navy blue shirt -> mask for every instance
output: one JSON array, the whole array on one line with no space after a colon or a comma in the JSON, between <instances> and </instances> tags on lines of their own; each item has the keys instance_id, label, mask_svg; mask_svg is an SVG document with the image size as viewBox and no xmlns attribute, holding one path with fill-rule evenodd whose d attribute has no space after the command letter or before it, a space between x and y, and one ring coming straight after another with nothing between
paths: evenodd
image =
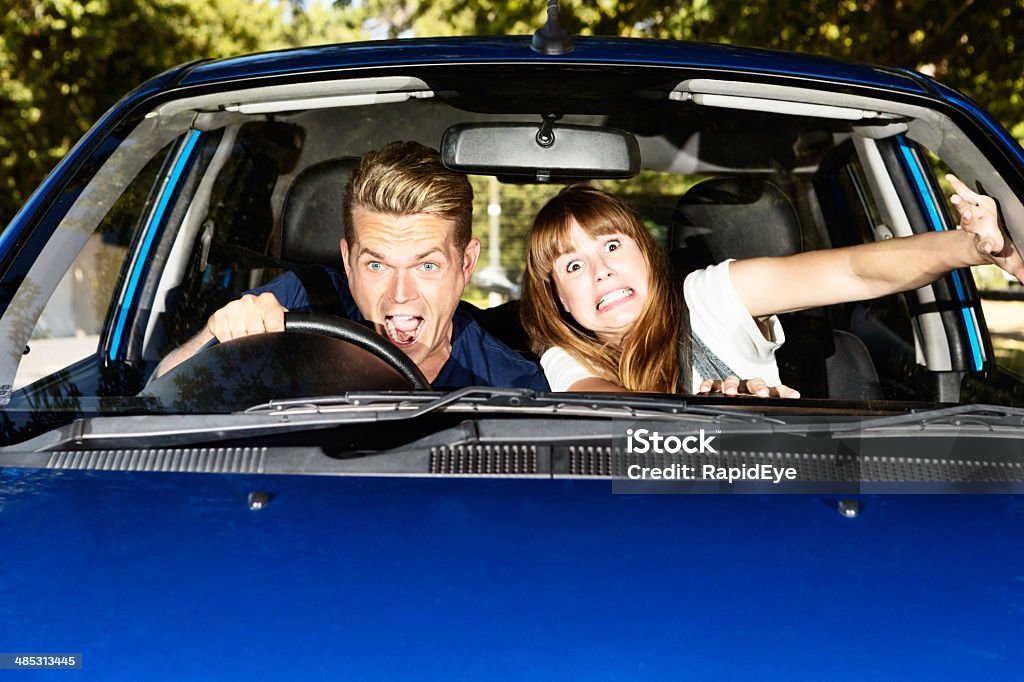
<instances>
[{"instance_id":1,"label":"navy blue shirt","mask_svg":"<svg viewBox=\"0 0 1024 682\"><path fill-rule=\"evenodd\" d=\"M451 354L432 385L437 390L449 390L470 386L482 386L527 388L542 392L551 390L538 364L521 356L481 327L470 312L471 304L460 302L453 316ZM272 293L282 305L290 311L307 312L311 310L310 298L298 276L290 271L264 285L247 292L256 295L266 292ZM346 275L339 270L324 267L335 289L349 319L359 322L365 321L350 292Z\"/></svg>"}]
</instances>

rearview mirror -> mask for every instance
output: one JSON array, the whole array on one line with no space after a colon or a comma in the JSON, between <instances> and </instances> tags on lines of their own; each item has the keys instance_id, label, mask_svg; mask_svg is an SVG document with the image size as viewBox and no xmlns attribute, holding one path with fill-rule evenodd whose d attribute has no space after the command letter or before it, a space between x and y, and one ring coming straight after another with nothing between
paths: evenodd
<instances>
[{"instance_id":1,"label":"rearview mirror","mask_svg":"<svg viewBox=\"0 0 1024 682\"><path fill-rule=\"evenodd\" d=\"M442 139L441 154L443 163L448 169L468 173L506 177L510 179L543 182L606 178L619 179L632 177L639 172L641 163L639 145L632 134L623 130L576 125L556 125L549 121L544 123L479 123L457 124L447 129Z\"/></svg>"}]
</instances>

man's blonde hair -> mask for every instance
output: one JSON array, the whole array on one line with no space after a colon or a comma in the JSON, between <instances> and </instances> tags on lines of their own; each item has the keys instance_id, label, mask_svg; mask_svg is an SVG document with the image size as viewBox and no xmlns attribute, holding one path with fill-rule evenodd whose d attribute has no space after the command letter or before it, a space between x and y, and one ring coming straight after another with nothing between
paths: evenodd
<instances>
[{"instance_id":1,"label":"man's blonde hair","mask_svg":"<svg viewBox=\"0 0 1024 682\"><path fill-rule=\"evenodd\" d=\"M356 242L352 213L357 207L386 215L399 216L427 213L453 221L452 241L459 251L464 251L472 236L472 212L473 190L466 176L443 167L438 151L415 142L391 142L378 150L366 153L348 182L345 192L345 236L350 245Z\"/></svg>"}]
</instances>

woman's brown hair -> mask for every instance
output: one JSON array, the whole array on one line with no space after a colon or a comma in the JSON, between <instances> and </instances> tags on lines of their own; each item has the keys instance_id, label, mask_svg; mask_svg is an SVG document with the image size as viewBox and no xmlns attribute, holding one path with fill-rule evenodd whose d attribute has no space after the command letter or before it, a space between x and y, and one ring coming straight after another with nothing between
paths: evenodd
<instances>
[{"instance_id":1,"label":"woman's brown hair","mask_svg":"<svg viewBox=\"0 0 1024 682\"><path fill-rule=\"evenodd\" d=\"M536 217L527 241L522 308L522 321L531 341L532 350L539 355L553 346L559 346L600 377L634 391L665 392L690 391L690 337L685 305L671 282L667 260L636 213L620 199L609 193L584 185L574 185L564 189L544 206ZM554 260L572 248L570 233L573 220L589 235L621 234L635 240L648 265L649 275L648 297L637 320L618 346L603 343L591 332L579 326L560 304L552 274Z\"/></svg>"}]
</instances>

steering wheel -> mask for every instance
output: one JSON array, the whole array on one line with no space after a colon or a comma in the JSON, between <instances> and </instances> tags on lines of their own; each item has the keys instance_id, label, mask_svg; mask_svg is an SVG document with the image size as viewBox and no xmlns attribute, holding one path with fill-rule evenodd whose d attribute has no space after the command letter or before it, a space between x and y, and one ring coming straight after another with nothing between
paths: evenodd
<instances>
[{"instance_id":1,"label":"steering wheel","mask_svg":"<svg viewBox=\"0 0 1024 682\"><path fill-rule=\"evenodd\" d=\"M385 337L353 321L331 315L305 312L287 312L284 316L284 328L286 332L297 332L321 335L339 339L357 346L375 355L397 371L413 385L414 390L431 390L430 384L416 364Z\"/></svg>"},{"instance_id":2,"label":"steering wheel","mask_svg":"<svg viewBox=\"0 0 1024 682\"><path fill-rule=\"evenodd\" d=\"M169 409L185 412L225 412L240 410L276 399L339 395L351 391L374 390L394 391L431 390L431 386L414 362L384 337L358 323L331 315L289 312L285 314L285 332L248 335L205 347L190 358L149 383L139 396L155 398Z\"/></svg>"}]
</instances>

